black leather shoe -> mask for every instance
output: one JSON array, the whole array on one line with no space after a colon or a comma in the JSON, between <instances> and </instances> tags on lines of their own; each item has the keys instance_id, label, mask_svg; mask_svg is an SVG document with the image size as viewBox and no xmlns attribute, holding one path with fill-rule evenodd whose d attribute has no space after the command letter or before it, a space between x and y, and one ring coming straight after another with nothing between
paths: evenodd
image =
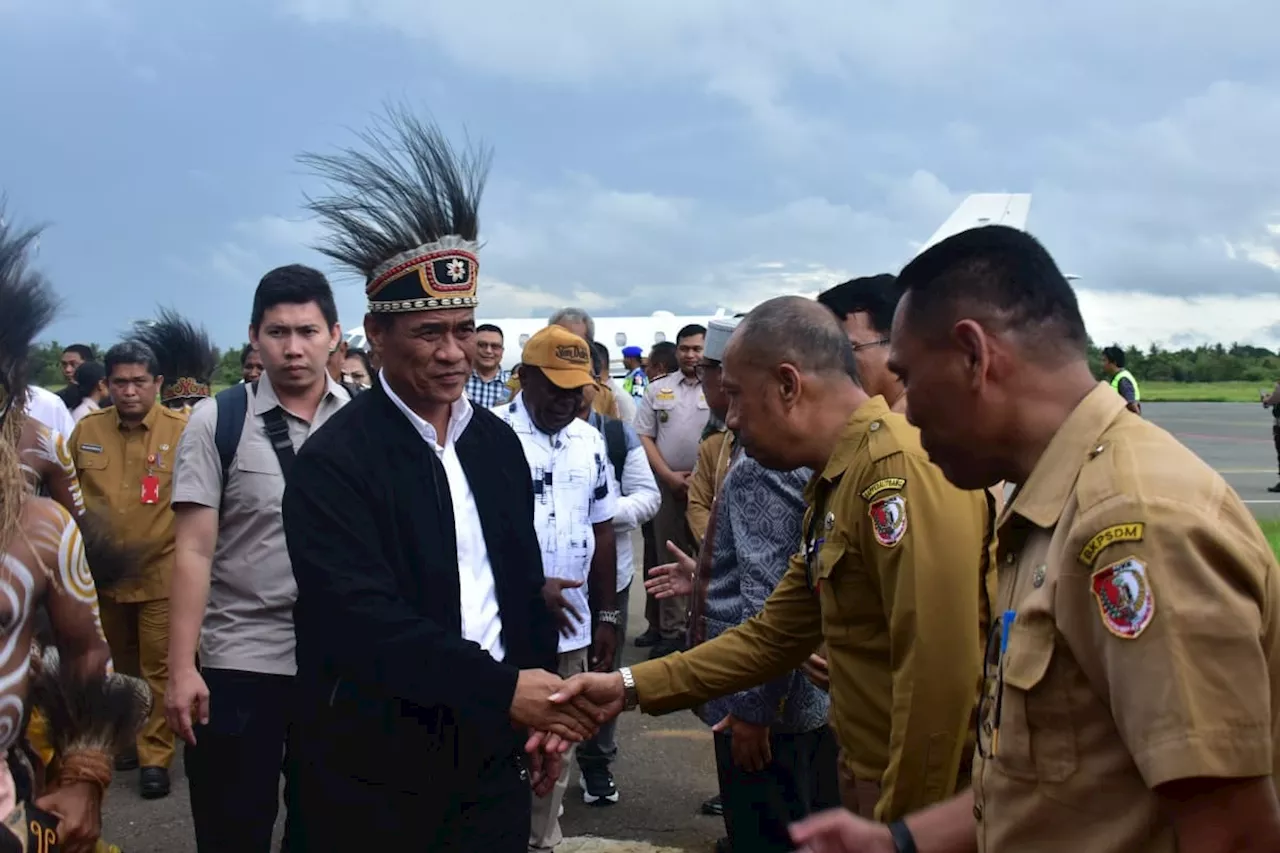
<instances>
[{"instance_id":1,"label":"black leather shoe","mask_svg":"<svg viewBox=\"0 0 1280 853\"><path fill-rule=\"evenodd\" d=\"M171 786L169 773L166 768L158 767L142 767L140 775L140 788L141 796L145 799L158 799L166 797L170 794Z\"/></svg>"},{"instance_id":2,"label":"black leather shoe","mask_svg":"<svg viewBox=\"0 0 1280 853\"><path fill-rule=\"evenodd\" d=\"M638 648L645 648L653 646L660 642L661 636L659 632L650 628L635 638L634 645Z\"/></svg>"},{"instance_id":3,"label":"black leather shoe","mask_svg":"<svg viewBox=\"0 0 1280 853\"><path fill-rule=\"evenodd\" d=\"M139 760L136 751L132 751L119 755L115 758L114 765L115 772L129 772L138 769L139 765Z\"/></svg>"},{"instance_id":4,"label":"black leather shoe","mask_svg":"<svg viewBox=\"0 0 1280 853\"><path fill-rule=\"evenodd\" d=\"M723 807L721 797L718 795L703 802L700 807L701 814L708 816L723 816Z\"/></svg>"}]
</instances>

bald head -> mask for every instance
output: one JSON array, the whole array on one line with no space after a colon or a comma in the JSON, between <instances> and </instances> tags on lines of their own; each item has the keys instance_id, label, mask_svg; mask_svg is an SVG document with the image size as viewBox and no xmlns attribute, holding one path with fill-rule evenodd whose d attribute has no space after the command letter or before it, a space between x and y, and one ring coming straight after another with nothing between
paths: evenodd
<instances>
[{"instance_id":1,"label":"bald head","mask_svg":"<svg viewBox=\"0 0 1280 853\"><path fill-rule=\"evenodd\" d=\"M802 373L820 376L843 376L859 382L852 346L839 322L827 307L816 301L796 296L785 296L771 299L759 305L742 320L726 348L726 359L732 354L738 356L742 362L768 370L789 363Z\"/></svg>"}]
</instances>

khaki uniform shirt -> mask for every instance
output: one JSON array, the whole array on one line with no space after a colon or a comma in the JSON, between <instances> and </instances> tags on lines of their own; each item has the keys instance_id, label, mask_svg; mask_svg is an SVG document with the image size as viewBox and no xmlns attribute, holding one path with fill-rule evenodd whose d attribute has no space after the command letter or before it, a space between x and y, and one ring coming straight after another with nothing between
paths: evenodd
<instances>
[{"instance_id":1,"label":"khaki uniform shirt","mask_svg":"<svg viewBox=\"0 0 1280 853\"><path fill-rule=\"evenodd\" d=\"M733 434L722 426L718 431L709 435L700 442L697 459L689 482L686 518L695 540L701 545L705 537L714 500L720 489L727 474L734 444Z\"/></svg>"},{"instance_id":2,"label":"khaki uniform shirt","mask_svg":"<svg viewBox=\"0 0 1280 853\"><path fill-rule=\"evenodd\" d=\"M638 435L653 439L662 458L673 472L692 471L696 461L700 439L711 413L700 381L677 372L656 380L647 388L644 396L638 405L634 427Z\"/></svg>"},{"instance_id":3,"label":"khaki uniform shirt","mask_svg":"<svg viewBox=\"0 0 1280 853\"><path fill-rule=\"evenodd\" d=\"M986 491L966 492L953 487L922 450L918 432L876 396L852 414L834 454L808 487L804 546L759 615L693 650L632 667L640 702L647 713L665 713L777 678L799 666L825 638L829 662L832 722L851 774L883 786L875 817L889 822L953 794L966 756L980 680L984 627L981 605L987 575L994 577L990 531L993 520Z\"/></svg>"},{"instance_id":4,"label":"khaki uniform shirt","mask_svg":"<svg viewBox=\"0 0 1280 853\"><path fill-rule=\"evenodd\" d=\"M1101 383L1067 419L1005 510L1000 527L999 589L992 611L1011 615L1002 656L999 629L993 627L985 674L974 785L979 851L1055 853L1173 853L1178 849L1171 821L1152 790L1166 782L1197 777L1238 778L1276 775L1280 720L1280 631L1275 596L1280 570L1253 517L1220 475L1162 429L1127 411L1125 400Z\"/></svg>"},{"instance_id":5,"label":"khaki uniform shirt","mask_svg":"<svg viewBox=\"0 0 1280 853\"><path fill-rule=\"evenodd\" d=\"M171 502L173 466L180 438L187 419L185 415L156 403L138 426L130 429L120 420L114 407L88 414L76 425L69 447L78 475L86 507L110 526L113 535L128 547L140 549L141 575L102 593L104 598L127 603L167 599L175 551L174 518ZM156 503L142 503L143 479L150 474L157 479L159 488Z\"/></svg>"}]
</instances>

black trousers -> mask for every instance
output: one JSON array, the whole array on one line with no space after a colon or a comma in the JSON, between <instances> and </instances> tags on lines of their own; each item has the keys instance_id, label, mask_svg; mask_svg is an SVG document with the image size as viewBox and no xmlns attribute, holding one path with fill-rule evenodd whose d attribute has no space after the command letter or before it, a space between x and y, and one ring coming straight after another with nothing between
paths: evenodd
<instances>
[{"instance_id":1,"label":"black trousers","mask_svg":"<svg viewBox=\"0 0 1280 853\"><path fill-rule=\"evenodd\" d=\"M1277 456L1278 467L1280 467L1280 420L1276 420L1273 425L1273 435Z\"/></svg>"},{"instance_id":2,"label":"black trousers","mask_svg":"<svg viewBox=\"0 0 1280 853\"><path fill-rule=\"evenodd\" d=\"M527 771L520 752L512 751L462 769L452 759L459 753L451 743L430 754L407 748L381 757L401 767L391 778L373 769L383 762L352 756L347 746L317 741L314 734L295 729L290 750L292 774L288 795L288 810L290 853L351 853L355 851L395 851L399 853L526 853L529 840L532 798ZM388 747L385 741L368 747L380 751Z\"/></svg>"},{"instance_id":3,"label":"black trousers","mask_svg":"<svg viewBox=\"0 0 1280 853\"><path fill-rule=\"evenodd\" d=\"M197 744L185 746L185 765L188 778L195 835L199 853L269 853L280 801L280 787L294 697L294 679L289 676L207 668L201 671L210 692L210 723L193 727ZM289 850L288 839L281 850Z\"/></svg>"},{"instance_id":4,"label":"black trousers","mask_svg":"<svg viewBox=\"0 0 1280 853\"><path fill-rule=\"evenodd\" d=\"M826 725L815 731L797 734L772 734L770 740L773 761L763 772L742 771L733 763L730 734L714 734L716 758L726 829L733 853L788 853L794 849L788 833L788 825L812 813L840 806L836 760L838 748L834 735Z\"/></svg>"}]
</instances>

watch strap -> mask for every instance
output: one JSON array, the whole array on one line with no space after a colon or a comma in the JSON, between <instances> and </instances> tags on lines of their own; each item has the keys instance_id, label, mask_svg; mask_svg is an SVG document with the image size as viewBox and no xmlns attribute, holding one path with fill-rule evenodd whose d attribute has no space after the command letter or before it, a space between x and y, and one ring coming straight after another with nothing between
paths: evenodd
<instances>
[{"instance_id":1,"label":"watch strap","mask_svg":"<svg viewBox=\"0 0 1280 853\"><path fill-rule=\"evenodd\" d=\"M639 704L638 693L635 680L630 667L622 667L619 671L622 678L624 690L624 711L634 710Z\"/></svg>"},{"instance_id":2,"label":"watch strap","mask_svg":"<svg viewBox=\"0 0 1280 853\"><path fill-rule=\"evenodd\" d=\"M895 846L896 853L918 853L914 838L908 827L904 821L899 820L889 824L889 830Z\"/></svg>"}]
</instances>

